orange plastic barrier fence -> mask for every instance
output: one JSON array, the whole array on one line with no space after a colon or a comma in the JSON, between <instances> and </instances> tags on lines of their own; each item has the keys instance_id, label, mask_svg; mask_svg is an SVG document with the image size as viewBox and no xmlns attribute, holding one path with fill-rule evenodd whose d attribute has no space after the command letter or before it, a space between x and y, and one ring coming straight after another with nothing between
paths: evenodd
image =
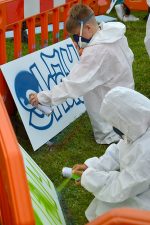
<instances>
[{"instance_id":1,"label":"orange plastic barrier fence","mask_svg":"<svg viewBox=\"0 0 150 225\"><path fill-rule=\"evenodd\" d=\"M26 177L24 165L22 156L20 151L18 145L12 126L3 101L0 95L0 205L1 225L33 225L35 224L34 220L34 216L29 191Z\"/></svg>"},{"instance_id":2,"label":"orange plastic barrier fence","mask_svg":"<svg viewBox=\"0 0 150 225\"><path fill-rule=\"evenodd\" d=\"M149 225L150 223L150 211L147 211L135 209L123 208L119 208L121 209L113 209L110 211L104 214L93 221L85 225Z\"/></svg>"},{"instance_id":3,"label":"orange plastic barrier fence","mask_svg":"<svg viewBox=\"0 0 150 225\"><path fill-rule=\"evenodd\" d=\"M146 0L125 0L125 4L129 7L130 10L145 11L149 10L148 9L148 4L147 6Z\"/></svg>"}]
</instances>

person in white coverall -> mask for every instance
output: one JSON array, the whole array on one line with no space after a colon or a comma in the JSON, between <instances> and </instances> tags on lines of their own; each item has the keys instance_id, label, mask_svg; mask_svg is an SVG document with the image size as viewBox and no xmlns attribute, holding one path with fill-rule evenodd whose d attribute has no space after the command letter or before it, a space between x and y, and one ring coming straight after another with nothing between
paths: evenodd
<instances>
[{"instance_id":1,"label":"person in white coverall","mask_svg":"<svg viewBox=\"0 0 150 225\"><path fill-rule=\"evenodd\" d=\"M34 107L39 103L46 105L57 105L63 103L68 98L77 98L83 95L85 104L93 129L96 142L100 144L109 144L119 140L119 136L114 132L111 125L100 116L100 109L101 103L106 93L111 89L119 85L134 89L134 83L132 71L133 54L130 48L129 48L127 40L124 34L126 29L124 24L117 22L102 23L99 27L96 21L93 11L87 5L75 4L71 9L66 24L67 31L77 38L79 47L85 47L78 63L74 65L68 76L62 79L62 82L55 86L50 90L43 91L36 94L30 94L30 102ZM82 38L84 38L84 42L83 44Z\"/></svg>"},{"instance_id":2,"label":"person in white coverall","mask_svg":"<svg viewBox=\"0 0 150 225\"><path fill-rule=\"evenodd\" d=\"M150 16L149 14L146 26L146 35L144 40L145 46L149 56L150 56ZM147 3L150 8L150 0L147 0Z\"/></svg>"},{"instance_id":3,"label":"person in white coverall","mask_svg":"<svg viewBox=\"0 0 150 225\"><path fill-rule=\"evenodd\" d=\"M122 87L116 87L106 94L101 107L100 113L111 125L119 130L122 134L122 138L118 144L111 144L107 149L103 156L99 158L95 157L89 159L84 162L84 164L75 165L72 172L81 175L81 185L95 196L95 197L88 208L85 213L88 220L91 221L105 212L113 208L127 207L144 209L145 210L150 210L150 100L143 95L131 89Z\"/></svg>"}]
</instances>

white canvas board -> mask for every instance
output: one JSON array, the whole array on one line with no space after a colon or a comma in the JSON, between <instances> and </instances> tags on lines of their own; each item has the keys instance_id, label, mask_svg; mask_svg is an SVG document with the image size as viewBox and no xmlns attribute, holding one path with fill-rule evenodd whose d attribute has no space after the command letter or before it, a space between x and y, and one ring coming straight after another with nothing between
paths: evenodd
<instances>
[{"instance_id":1,"label":"white canvas board","mask_svg":"<svg viewBox=\"0 0 150 225\"><path fill-rule=\"evenodd\" d=\"M33 208L36 222L36 225L42 225L40 224L47 225L64 225L66 224L64 218L59 202L55 188L52 182L34 161L20 145L20 150L21 150L25 166L26 173L29 187L30 191L30 194Z\"/></svg>"},{"instance_id":2,"label":"white canvas board","mask_svg":"<svg viewBox=\"0 0 150 225\"><path fill-rule=\"evenodd\" d=\"M85 111L85 107L82 98L74 99L67 99L67 101L57 106L53 107L54 110L52 114L48 117L40 112L39 110L29 104L26 94L30 91L38 92L44 90L51 89L52 87L60 82L62 78L66 77L69 73L73 65L78 62L79 58L78 54L71 39L70 38L63 41L40 50L5 64L1 66L2 71L11 92L15 102L24 125L34 150L36 150L49 140L55 136L77 118Z\"/></svg>"},{"instance_id":3,"label":"white canvas board","mask_svg":"<svg viewBox=\"0 0 150 225\"><path fill-rule=\"evenodd\" d=\"M24 18L27 18L40 13L40 0L24 0Z\"/></svg>"},{"instance_id":4,"label":"white canvas board","mask_svg":"<svg viewBox=\"0 0 150 225\"><path fill-rule=\"evenodd\" d=\"M66 0L54 0L53 5L54 3L54 8L58 6L62 5L66 3Z\"/></svg>"}]
</instances>

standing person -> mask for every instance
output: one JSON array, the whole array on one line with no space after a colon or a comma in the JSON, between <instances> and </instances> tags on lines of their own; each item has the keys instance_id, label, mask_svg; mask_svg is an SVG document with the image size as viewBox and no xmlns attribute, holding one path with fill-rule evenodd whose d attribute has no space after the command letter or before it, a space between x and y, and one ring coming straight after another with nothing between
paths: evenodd
<instances>
[{"instance_id":1,"label":"standing person","mask_svg":"<svg viewBox=\"0 0 150 225\"><path fill-rule=\"evenodd\" d=\"M149 56L150 56L150 15L149 15L147 20L146 29L146 35L144 40L145 46ZM147 0L147 3L150 8L150 0Z\"/></svg>"},{"instance_id":2,"label":"standing person","mask_svg":"<svg viewBox=\"0 0 150 225\"><path fill-rule=\"evenodd\" d=\"M146 210L150 210L150 136L150 100L141 94L133 90L122 87L116 87L105 95L100 111L102 116L117 129L122 136L122 138L118 144L111 144L107 149L103 156L99 158L95 157L86 160L84 164L73 166L73 173L81 175L81 185L87 190L93 194L95 198L91 203L85 213L88 220L90 221L113 208L127 207L132 208L138 208Z\"/></svg>"},{"instance_id":3,"label":"standing person","mask_svg":"<svg viewBox=\"0 0 150 225\"><path fill-rule=\"evenodd\" d=\"M101 103L106 93L111 89L119 85L131 88L134 88L134 83L132 71L133 54L128 45L127 39L124 35L125 31L125 25L121 23L117 22L103 23L98 26L93 11L87 5L79 4L75 4L70 11L66 24L67 31L72 34L74 38L78 43L79 47L84 49L78 63L74 65L68 76L62 79L62 82L57 85L51 90L42 91L37 94L30 94L30 102L34 107L39 103L46 105L57 105L63 103L68 98L77 98L83 95L86 108L92 124L95 139L98 144L109 144L118 141L119 137L113 130L111 125L100 116L100 109Z\"/></svg>"}]
</instances>

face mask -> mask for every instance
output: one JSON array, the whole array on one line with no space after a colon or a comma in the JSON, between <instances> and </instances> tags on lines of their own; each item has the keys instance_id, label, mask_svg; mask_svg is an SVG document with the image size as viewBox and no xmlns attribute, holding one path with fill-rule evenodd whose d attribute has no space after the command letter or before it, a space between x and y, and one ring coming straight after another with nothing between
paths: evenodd
<instances>
[{"instance_id":1,"label":"face mask","mask_svg":"<svg viewBox=\"0 0 150 225\"><path fill-rule=\"evenodd\" d=\"M80 48L85 48L90 41L91 39L92 38L88 39L87 39L83 37L82 36L79 44L79 35L74 34L73 36L73 40L77 43Z\"/></svg>"},{"instance_id":2,"label":"face mask","mask_svg":"<svg viewBox=\"0 0 150 225\"><path fill-rule=\"evenodd\" d=\"M74 41L77 43L80 48L85 48L89 42L90 42L91 38L89 39L85 39L87 38L82 37L83 29L84 24L90 19L91 19L92 15L93 17L94 15L92 12L90 15L86 17L82 20L79 20L80 26L81 24L80 29L80 35L78 35L74 34L73 37Z\"/></svg>"}]
</instances>

